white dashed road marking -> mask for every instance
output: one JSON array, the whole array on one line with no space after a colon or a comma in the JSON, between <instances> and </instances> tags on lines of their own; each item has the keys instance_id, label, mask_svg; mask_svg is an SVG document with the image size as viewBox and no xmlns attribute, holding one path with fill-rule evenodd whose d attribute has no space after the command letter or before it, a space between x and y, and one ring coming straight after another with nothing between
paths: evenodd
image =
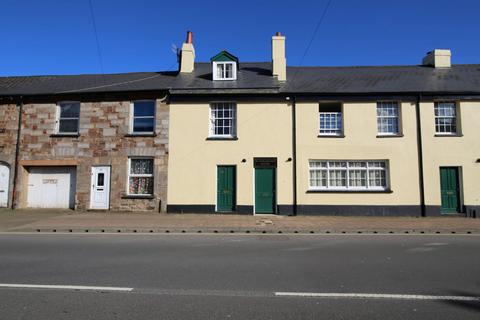
<instances>
[{"instance_id":1,"label":"white dashed road marking","mask_svg":"<svg viewBox=\"0 0 480 320\"><path fill-rule=\"evenodd\" d=\"M156 289L124 287L98 286L66 285L19 284L0 283L0 288L34 289L55 290L89 291L112 292L119 292L149 294L170 295L174 296L179 295L219 296L228 296L235 297L248 296L285 298L292 297L314 298L325 299L331 298L344 299L388 299L393 300L446 301L461 301L480 302L480 296L462 296L440 295L395 294L357 293L326 293L304 292L266 292L244 291L214 290L182 289Z\"/></svg>"},{"instance_id":2,"label":"white dashed road marking","mask_svg":"<svg viewBox=\"0 0 480 320\"><path fill-rule=\"evenodd\" d=\"M444 300L453 301L476 301L480 302L480 297L472 296L453 296L431 295L424 295L402 294L381 294L359 293L319 293L297 292L275 292L275 296L286 297L303 297L326 298L336 298L359 299L382 299L405 300Z\"/></svg>"},{"instance_id":3,"label":"white dashed road marking","mask_svg":"<svg viewBox=\"0 0 480 320\"><path fill-rule=\"evenodd\" d=\"M133 290L133 288L119 287L115 287L93 286L88 286L66 285L50 285L28 284L0 284L0 288L16 288L39 289L46 289L69 290L77 290L100 291L108 291L125 292L129 292Z\"/></svg>"}]
</instances>

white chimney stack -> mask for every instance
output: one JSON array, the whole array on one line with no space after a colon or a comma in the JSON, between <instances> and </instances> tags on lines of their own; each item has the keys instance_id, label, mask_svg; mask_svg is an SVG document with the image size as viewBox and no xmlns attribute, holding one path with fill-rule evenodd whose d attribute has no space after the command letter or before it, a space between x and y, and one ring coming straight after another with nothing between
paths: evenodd
<instances>
[{"instance_id":1,"label":"white chimney stack","mask_svg":"<svg viewBox=\"0 0 480 320\"><path fill-rule=\"evenodd\" d=\"M195 53L195 51L193 45L193 35L191 31L188 31L186 41L187 42L183 43L180 55L180 72L183 73L192 73L194 69Z\"/></svg>"},{"instance_id":2,"label":"white chimney stack","mask_svg":"<svg viewBox=\"0 0 480 320\"><path fill-rule=\"evenodd\" d=\"M451 66L451 51L447 49L435 49L435 50L428 52L426 56L424 57L422 61L423 65L427 65L432 66L436 68L450 68Z\"/></svg>"},{"instance_id":3,"label":"white chimney stack","mask_svg":"<svg viewBox=\"0 0 480 320\"><path fill-rule=\"evenodd\" d=\"M286 67L285 44L285 37L280 34L282 33L278 32L272 38L272 75L277 77L278 81L286 81Z\"/></svg>"}]
</instances>

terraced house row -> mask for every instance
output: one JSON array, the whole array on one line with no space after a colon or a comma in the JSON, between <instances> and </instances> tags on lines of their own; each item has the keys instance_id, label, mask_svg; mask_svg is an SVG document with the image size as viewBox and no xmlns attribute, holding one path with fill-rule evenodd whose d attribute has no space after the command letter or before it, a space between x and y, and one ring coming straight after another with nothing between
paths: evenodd
<instances>
[{"instance_id":1,"label":"terraced house row","mask_svg":"<svg viewBox=\"0 0 480 320\"><path fill-rule=\"evenodd\" d=\"M420 65L363 67L287 67L285 52L285 37L278 33L272 37L272 60L267 62L244 62L228 51L222 51L206 62L196 62L192 34L188 33L179 56L179 70L174 72L147 72L99 75L0 77L0 206L20 208L69 208L81 210L101 210L150 211L180 213L215 213L303 215L309 214L411 216L459 215L477 216L480 208L480 65L452 65L450 50L434 50L428 53Z\"/></svg>"}]
</instances>

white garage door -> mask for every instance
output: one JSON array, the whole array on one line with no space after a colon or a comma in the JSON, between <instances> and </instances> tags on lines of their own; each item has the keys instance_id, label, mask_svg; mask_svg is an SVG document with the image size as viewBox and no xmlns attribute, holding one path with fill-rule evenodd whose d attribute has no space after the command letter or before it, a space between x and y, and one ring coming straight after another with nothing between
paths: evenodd
<instances>
[{"instance_id":1,"label":"white garage door","mask_svg":"<svg viewBox=\"0 0 480 320\"><path fill-rule=\"evenodd\" d=\"M76 167L29 167L28 188L28 207L37 208L74 208L75 200L76 172Z\"/></svg>"}]
</instances>

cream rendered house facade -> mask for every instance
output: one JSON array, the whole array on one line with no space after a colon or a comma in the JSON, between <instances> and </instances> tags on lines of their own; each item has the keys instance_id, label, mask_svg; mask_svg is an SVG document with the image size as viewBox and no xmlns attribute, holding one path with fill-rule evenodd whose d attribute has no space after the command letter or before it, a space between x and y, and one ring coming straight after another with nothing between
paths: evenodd
<instances>
[{"instance_id":1,"label":"cream rendered house facade","mask_svg":"<svg viewBox=\"0 0 480 320\"><path fill-rule=\"evenodd\" d=\"M178 74L176 85L170 92L170 148L168 174L168 212L185 213L191 212L304 215L329 214L337 215L432 216L443 214L478 215L480 206L480 131L480 68L476 65L451 65L449 50L435 50L427 54L422 65L390 67L286 67L285 50L285 37L278 34L272 38L272 63L243 63L228 52L222 52L209 63L194 63L195 55L191 41L185 44L187 54L181 56L181 64L189 66Z\"/></svg>"}]
</instances>

